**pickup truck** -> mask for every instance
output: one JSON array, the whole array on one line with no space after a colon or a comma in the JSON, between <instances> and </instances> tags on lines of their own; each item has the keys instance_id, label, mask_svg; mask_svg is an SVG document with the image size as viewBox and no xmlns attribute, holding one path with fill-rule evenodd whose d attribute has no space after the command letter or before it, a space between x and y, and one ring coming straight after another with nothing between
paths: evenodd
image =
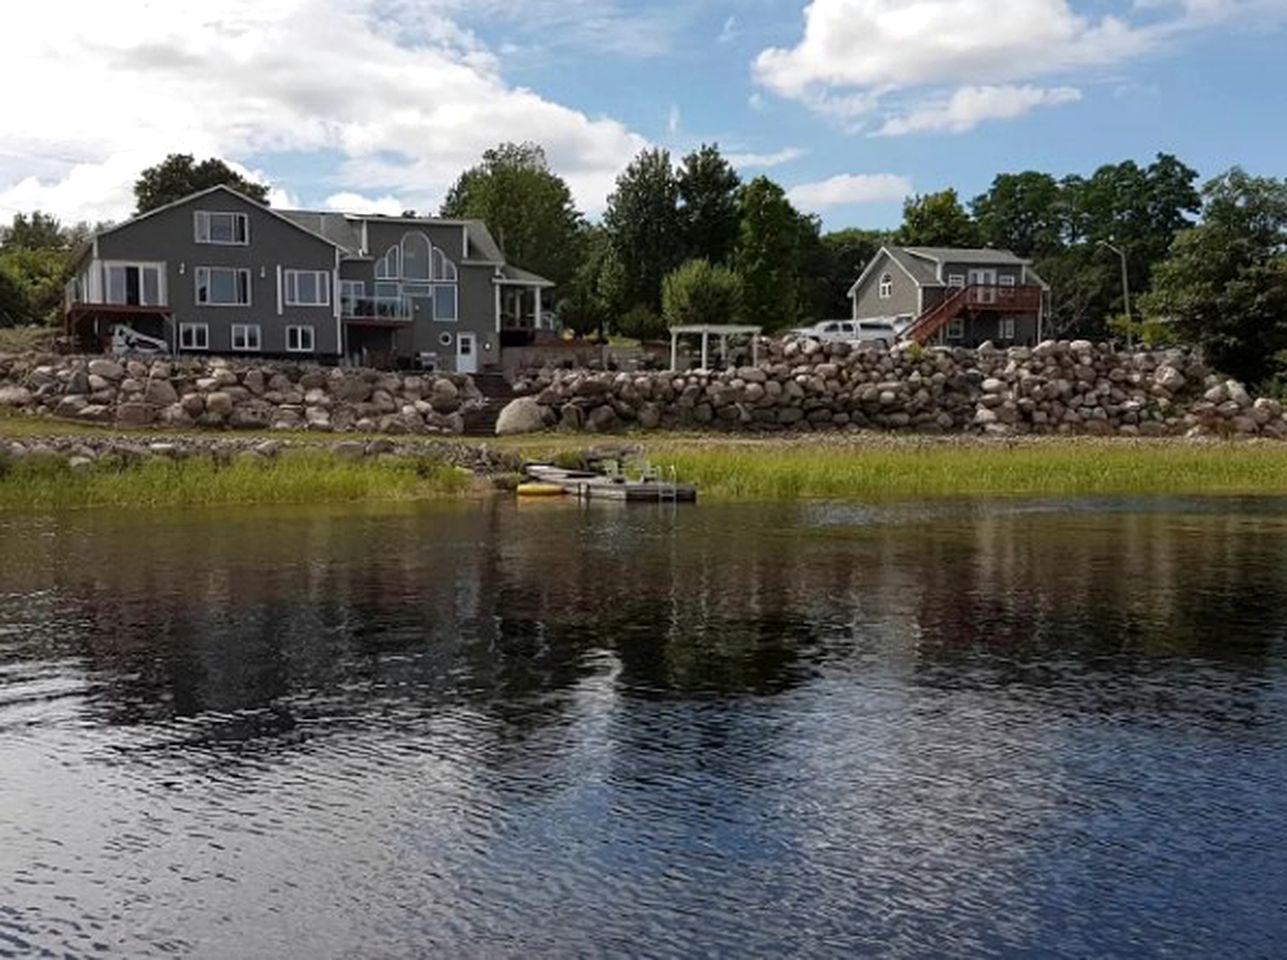
<instances>
[{"instance_id":1,"label":"pickup truck","mask_svg":"<svg viewBox=\"0 0 1287 960\"><path fill-rule=\"evenodd\" d=\"M893 323L887 321L867 320L856 321L850 320L826 320L809 327L793 329L790 335L801 338L808 337L820 340L865 343L887 348L892 347L898 340L897 332Z\"/></svg>"}]
</instances>

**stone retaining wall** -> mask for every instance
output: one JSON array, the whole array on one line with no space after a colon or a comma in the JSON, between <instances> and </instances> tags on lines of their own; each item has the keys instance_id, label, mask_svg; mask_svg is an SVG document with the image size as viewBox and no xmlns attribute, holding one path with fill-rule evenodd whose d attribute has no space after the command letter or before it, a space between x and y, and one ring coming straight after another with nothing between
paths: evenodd
<instances>
[{"instance_id":1,"label":"stone retaining wall","mask_svg":"<svg viewBox=\"0 0 1287 960\"><path fill-rule=\"evenodd\" d=\"M79 422L139 427L155 425L178 428L290 429L378 432L394 434L463 433L465 414L484 405L482 396L469 376L454 374L406 376L363 369L326 368L303 363L258 363L217 358L117 359L113 358L24 354L0 356L0 406Z\"/></svg>"},{"instance_id":2,"label":"stone retaining wall","mask_svg":"<svg viewBox=\"0 0 1287 960\"><path fill-rule=\"evenodd\" d=\"M761 364L717 373L596 373L547 370L521 377L514 387L521 396L501 413L497 433L518 433L550 428L603 432L622 428L720 428L732 430L867 429L914 432L1007 435L1044 433L1129 436L1234 435L1287 438L1287 421L1278 400L1252 398L1240 384L1212 374L1197 356L1181 350L1125 353L1084 341L1045 342L1034 348L998 350L985 343L978 350L904 347L888 352L805 339L771 343Z\"/></svg>"}]
</instances>

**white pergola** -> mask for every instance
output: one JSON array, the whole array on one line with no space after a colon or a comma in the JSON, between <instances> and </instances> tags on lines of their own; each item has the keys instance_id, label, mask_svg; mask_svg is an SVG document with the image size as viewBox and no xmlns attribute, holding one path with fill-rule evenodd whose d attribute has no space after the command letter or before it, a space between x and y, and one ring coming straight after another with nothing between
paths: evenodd
<instances>
[{"instance_id":1,"label":"white pergola","mask_svg":"<svg viewBox=\"0 0 1287 960\"><path fill-rule=\"evenodd\" d=\"M707 371L709 367L709 344L711 335L719 337L720 353L722 357L727 355L727 339L733 336L750 336L752 346L752 366L758 362L758 338L762 332L762 328L758 326L740 325L715 325L688 325L671 327L671 372L676 371L678 366L678 347L679 337L687 335L701 337L701 371Z\"/></svg>"}]
</instances>

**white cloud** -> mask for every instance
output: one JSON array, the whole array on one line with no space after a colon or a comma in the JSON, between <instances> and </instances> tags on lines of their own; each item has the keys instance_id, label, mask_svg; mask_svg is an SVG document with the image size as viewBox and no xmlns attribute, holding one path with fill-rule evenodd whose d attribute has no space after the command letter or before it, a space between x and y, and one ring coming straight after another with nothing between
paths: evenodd
<instances>
[{"instance_id":1,"label":"white cloud","mask_svg":"<svg viewBox=\"0 0 1287 960\"><path fill-rule=\"evenodd\" d=\"M730 15L725 20L721 30L716 39L716 43L725 44L733 42L737 37L739 33L739 23L736 15Z\"/></svg>"},{"instance_id":2,"label":"white cloud","mask_svg":"<svg viewBox=\"0 0 1287 960\"><path fill-rule=\"evenodd\" d=\"M325 209L346 213L397 216L410 209L395 196L369 197L353 192L340 192L327 197L324 202Z\"/></svg>"},{"instance_id":3,"label":"white cloud","mask_svg":"<svg viewBox=\"0 0 1287 960\"><path fill-rule=\"evenodd\" d=\"M1068 86L1060 85L1045 98L1033 101L1031 79L1068 76L1123 63L1160 48L1181 35L1234 18L1287 10L1287 0L1137 0L1126 16L1079 13L1069 0L814 0L805 9L804 35L795 47L764 49L754 62L754 76L766 88L854 126L895 100L928 100L928 106L914 107L910 115L887 123L885 132L914 130L965 130L974 125L957 119L990 98L992 111L984 117L1015 116L1036 106L1068 102ZM1018 103L1026 103L1022 110L1006 113ZM954 107L954 91L962 96Z\"/></svg>"},{"instance_id":4,"label":"white cloud","mask_svg":"<svg viewBox=\"0 0 1287 960\"><path fill-rule=\"evenodd\" d=\"M842 174L823 181L797 185L788 191L788 197L795 206L811 211L818 211L837 206L865 203L898 201L903 199L913 192L912 182L906 177L890 174Z\"/></svg>"},{"instance_id":5,"label":"white cloud","mask_svg":"<svg viewBox=\"0 0 1287 960\"><path fill-rule=\"evenodd\" d=\"M51 0L8 10L0 37L0 80L8 90L22 89L40 76L40 96L9 97L0 116L0 207L42 207L69 219L121 217L132 208L131 184L140 170L171 152L260 158L260 164L290 166L286 153L337 155L332 188L399 198L402 206L430 210L458 174L498 141L532 139L545 145L551 164L567 178L579 202L593 213L601 208L619 169L647 142L615 120L588 116L503 81L496 59L470 34L432 8L405 0L206 0L197 15L190 5L146 0Z\"/></svg>"},{"instance_id":6,"label":"white cloud","mask_svg":"<svg viewBox=\"0 0 1287 960\"><path fill-rule=\"evenodd\" d=\"M1080 90L1068 87L1048 89L1028 85L1020 86L969 86L958 89L946 100L925 102L905 115L890 117L878 131L880 135L897 136L920 132L943 131L958 133L968 131L987 120L1010 119L1020 116L1037 107L1071 103L1083 99Z\"/></svg>"},{"instance_id":7,"label":"white cloud","mask_svg":"<svg viewBox=\"0 0 1287 960\"><path fill-rule=\"evenodd\" d=\"M731 153L726 155L727 161L733 166L740 169L755 168L771 168L783 165L803 157L807 154L806 150L796 147L788 147L772 153Z\"/></svg>"},{"instance_id":8,"label":"white cloud","mask_svg":"<svg viewBox=\"0 0 1287 960\"><path fill-rule=\"evenodd\" d=\"M667 121L667 129L669 134L673 136L679 133L681 127L682 117L680 109L677 105L672 105L669 110Z\"/></svg>"}]
</instances>

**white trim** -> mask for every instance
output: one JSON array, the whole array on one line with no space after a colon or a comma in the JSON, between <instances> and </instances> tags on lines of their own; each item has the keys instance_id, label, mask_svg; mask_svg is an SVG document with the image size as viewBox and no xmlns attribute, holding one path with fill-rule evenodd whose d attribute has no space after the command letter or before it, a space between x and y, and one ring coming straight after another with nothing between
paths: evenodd
<instances>
[{"instance_id":1,"label":"white trim","mask_svg":"<svg viewBox=\"0 0 1287 960\"><path fill-rule=\"evenodd\" d=\"M194 243L198 245L233 246L250 246L250 216L242 211L203 210L193 210ZM213 240L212 217L230 217L234 219L233 240ZM243 240L234 239L239 231L244 236ZM238 224L242 227L240 231L236 228ZM204 237L202 228L204 222Z\"/></svg>"},{"instance_id":2,"label":"white trim","mask_svg":"<svg viewBox=\"0 0 1287 960\"><path fill-rule=\"evenodd\" d=\"M498 335L501 331L501 326L502 322L501 317L502 308L501 297L501 284L494 284L494 293L495 295L494 302L495 331Z\"/></svg>"},{"instance_id":3,"label":"white trim","mask_svg":"<svg viewBox=\"0 0 1287 960\"><path fill-rule=\"evenodd\" d=\"M246 323L242 324L232 324L230 334L230 349L239 352L260 352L262 348L262 329L260 324L254 323ZM241 347L235 346L239 331L245 344ZM254 333L254 346L250 345L252 329Z\"/></svg>"},{"instance_id":4,"label":"white trim","mask_svg":"<svg viewBox=\"0 0 1287 960\"><path fill-rule=\"evenodd\" d=\"M964 288L967 284L967 275L954 273L948 275L946 285L947 289Z\"/></svg>"},{"instance_id":5,"label":"white trim","mask_svg":"<svg viewBox=\"0 0 1287 960\"><path fill-rule=\"evenodd\" d=\"M463 261L468 259L469 246L468 241L468 229L467 225L461 224L462 240L462 250L461 259Z\"/></svg>"},{"instance_id":6,"label":"white trim","mask_svg":"<svg viewBox=\"0 0 1287 960\"><path fill-rule=\"evenodd\" d=\"M216 192L224 192L243 201L258 211L272 216L299 231L321 241L338 250L342 249L338 243L320 233L311 230L255 200L239 192L224 184L219 184L191 194L101 231L95 235L95 244L100 237L117 232L136 223L173 209Z\"/></svg>"},{"instance_id":7,"label":"white trim","mask_svg":"<svg viewBox=\"0 0 1287 960\"><path fill-rule=\"evenodd\" d=\"M331 272L324 270L293 268L286 268L284 272L285 282L285 304L292 307L315 308L330 307L332 303L332 293ZM323 299L315 301L304 301L299 298L299 279L306 275L312 275L317 295Z\"/></svg>"},{"instance_id":8,"label":"white trim","mask_svg":"<svg viewBox=\"0 0 1287 960\"><path fill-rule=\"evenodd\" d=\"M893 298L894 288L894 282L892 273L887 271L881 275L878 286L878 298L882 300L888 300Z\"/></svg>"},{"instance_id":9,"label":"white trim","mask_svg":"<svg viewBox=\"0 0 1287 960\"><path fill-rule=\"evenodd\" d=\"M283 272L283 267L279 263L276 267L276 297L277 315L281 317L284 313L284 295Z\"/></svg>"},{"instance_id":10,"label":"white trim","mask_svg":"<svg viewBox=\"0 0 1287 960\"><path fill-rule=\"evenodd\" d=\"M456 353L455 362L456 372L477 373L479 366L478 354L479 342L477 334L472 331L462 331L456 334ZM464 355L461 348L467 341L470 345L469 356L472 362L472 369L467 371L461 371L461 359Z\"/></svg>"},{"instance_id":11,"label":"white trim","mask_svg":"<svg viewBox=\"0 0 1287 960\"><path fill-rule=\"evenodd\" d=\"M204 265L194 267L193 272L194 288L194 303L200 307L229 307L234 308L249 307L253 305L253 274L249 268ZM235 302L231 303L208 301L202 301L199 295L201 271L207 271L207 287L211 284L210 272L215 270L246 274L246 288L247 300L243 302Z\"/></svg>"},{"instance_id":12,"label":"white trim","mask_svg":"<svg viewBox=\"0 0 1287 960\"><path fill-rule=\"evenodd\" d=\"M863 283L875 268L881 257L883 255L901 269L917 286L921 285L915 276L900 262L890 252L890 247L882 245L875 256L871 260L850 289L850 296L854 297Z\"/></svg>"},{"instance_id":13,"label":"white trim","mask_svg":"<svg viewBox=\"0 0 1287 960\"><path fill-rule=\"evenodd\" d=\"M314 325L286 325L285 348L287 353L316 353L316 333ZM301 335L305 331L307 331L308 347L303 346ZM298 344L294 347L290 346L292 333L295 333Z\"/></svg>"},{"instance_id":14,"label":"white trim","mask_svg":"<svg viewBox=\"0 0 1287 960\"><path fill-rule=\"evenodd\" d=\"M180 322L176 339L177 350L209 351L209 323L202 323ZM182 342L184 331L195 331L199 330L203 332L204 346L184 346Z\"/></svg>"},{"instance_id":15,"label":"white trim","mask_svg":"<svg viewBox=\"0 0 1287 960\"><path fill-rule=\"evenodd\" d=\"M104 282L104 271L113 268L136 268L141 271L145 269L156 271L159 303L140 303L141 306L168 306L168 274L167 263L163 261L150 261L111 259L91 261L91 272L87 278L93 280L93 292L97 294L97 299L84 301L90 303L110 304L107 287ZM140 272L140 293L142 290L142 276Z\"/></svg>"},{"instance_id":16,"label":"white trim","mask_svg":"<svg viewBox=\"0 0 1287 960\"><path fill-rule=\"evenodd\" d=\"M341 301L342 285L340 275L342 259L341 249L337 246L335 252L333 279L334 288L333 303L333 310L336 333L336 345L337 355L343 355L345 348Z\"/></svg>"}]
</instances>

